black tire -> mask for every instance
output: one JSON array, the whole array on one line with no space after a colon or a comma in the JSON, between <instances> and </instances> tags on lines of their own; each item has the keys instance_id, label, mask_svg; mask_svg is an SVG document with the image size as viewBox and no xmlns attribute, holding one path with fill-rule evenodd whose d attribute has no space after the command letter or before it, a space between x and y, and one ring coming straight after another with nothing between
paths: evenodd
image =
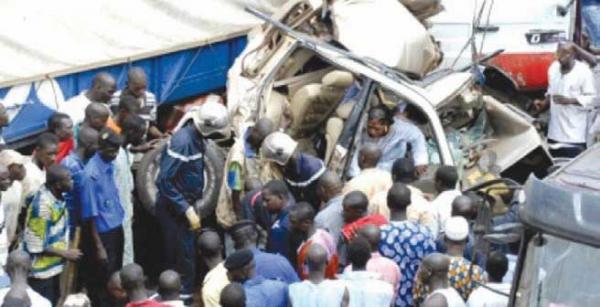
<instances>
[{"instance_id":1,"label":"black tire","mask_svg":"<svg viewBox=\"0 0 600 307\"><path fill-rule=\"evenodd\" d=\"M209 142L204 156L205 180L203 198L196 203L195 207L200 216L204 218L213 215L215 210L218 199L218 195L222 182L224 163L224 157L219 148L213 142ZM136 184L137 195L139 200L147 211L154 215L156 198L158 190L155 183L156 177L158 176L160 159L167 142L163 142L153 150L145 154L139 165L136 175Z\"/></svg>"}]
</instances>

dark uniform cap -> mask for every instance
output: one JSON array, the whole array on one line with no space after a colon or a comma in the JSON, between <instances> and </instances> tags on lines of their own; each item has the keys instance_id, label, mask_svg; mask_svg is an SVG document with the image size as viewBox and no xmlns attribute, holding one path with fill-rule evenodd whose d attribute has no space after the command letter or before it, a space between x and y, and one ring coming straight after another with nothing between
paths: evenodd
<instances>
[{"instance_id":1,"label":"dark uniform cap","mask_svg":"<svg viewBox=\"0 0 600 307\"><path fill-rule=\"evenodd\" d=\"M122 144L122 137L109 128L105 128L100 131L99 139L99 143L102 144L102 143L111 145L116 146L121 146Z\"/></svg>"},{"instance_id":2,"label":"dark uniform cap","mask_svg":"<svg viewBox=\"0 0 600 307\"><path fill-rule=\"evenodd\" d=\"M256 228L256 224L254 221L247 219L243 220L241 220L237 222L230 227L228 231L229 233L233 233L239 230L240 229L247 227L252 227Z\"/></svg>"},{"instance_id":3,"label":"dark uniform cap","mask_svg":"<svg viewBox=\"0 0 600 307\"><path fill-rule=\"evenodd\" d=\"M224 263L224 267L228 270L234 270L242 268L250 263L253 259L253 253L249 250L240 250L242 251L237 251L227 257Z\"/></svg>"}]
</instances>

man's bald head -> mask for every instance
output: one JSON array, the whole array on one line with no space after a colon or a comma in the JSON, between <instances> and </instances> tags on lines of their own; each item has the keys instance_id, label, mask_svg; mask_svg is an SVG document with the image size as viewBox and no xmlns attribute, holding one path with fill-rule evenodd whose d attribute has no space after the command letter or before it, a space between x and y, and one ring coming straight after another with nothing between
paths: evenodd
<instances>
[{"instance_id":1,"label":"man's bald head","mask_svg":"<svg viewBox=\"0 0 600 307\"><path fill-rule=\"evenodd\" d=\"M368 224L358 230L358 235L364 237L369 243L371 247L371 251L374 252L378 250L379 249L379 245L381 238L381 233L379 227L375 225L369 224Z\"/></svg>"},{"instance_id":2,"label":"man's bald head","mask_svg":"<svg viewBox=\"0 0 600 307\"><path fill-rule=\"evenodd\" d=\"M566 69L572 67L574 64L576 52L575 45L571 42L565 41L563 42L559 42L557 49L556 55L561 66L561 68Z\"/></svg>"},{"instance_id":3,"label":"man's bald head","mask_svg":"<svg viewBox=\"0 0 600 307\"><path fill-rule=\"evenodd\" d=\"M72 191L73 186L71 173L64 167L58 164L54 164L46 169L46 180L45 184L51 191L55 191L62 194L63 193Z\"/></svg>"},{"instance_id":4,"label":"man's bald head","mask_svg":"<svg viewBox=\"0 0 600 307\"><path fill-rule=\"evenodd\" d=\"M360 168L363 169L376 167L381 157L382 153L381 149L376 145L372 143L365 143L361 148L359 152L359 156L358 163Z\"/></svg>"},{"instance_id":5,"label":"man's bald head","mask_svg":"<svg viewBox=\"0 0 600 307\"><path fill-rule=\"evenodd\" d=\"M143 269L138 265L134 263L125 266L121 269L120 274L121 281L122 287L128 293L134 290L138 290L144 287L144 274Z\"/></svg>"},{"instance_id":6,"label":"man's bald head","mask_svg":"<svg viewBox=\"0 0 600 307\"><path fill-rule=\"evenodd\" d=\"M99 86L104 86L115 85L116 83L114 77L110 74L106 72L99 72L99 73L95 75L93 80L92 83L92 87Z\"/></svg>"},{"instance_id":7,"label":"man's bald head","mask_svg":"<svg viewBox=\"0 0 600 307\"><path fill-rule=\"evenodd\" d=\"M476 218L477 211L473 200L470 196L460 195L455 198L452 203L452 209L451 216L461 216L468 220L472 220Z\"/></svg>"},{"instance_id":8,"label":"man's bald head","mask_svg":"<svg viewBox=\"0 0 600 307\"><path fill-rule=\"evenodd\" d=\"M343 215L345 223L351 223L361 218L367 214L367 212L369 201L367 197L363 192L359 191L352 191L344 196L342 203L343 211Z\"/></svg>"},{"instance_id":9,"label":"man's bald head","mask_svg":"<svg viewBox=\"0 0 600 307\"><path fill-rule=\"evenodd\" d=\"M247 305L245 303L246 299L245 292L243 287L240 283L234 282L229 284L223 289L221 293L219 302L222 307L243 307Z\"/></svg>"},{"instance_id":10,"label":"man's bald head","mask_svg":"<svg viewBox=\"0 0 600 307\"><path fill-rule=\"evenodd\" d=\"M78 147L84 148L84 155L86 159L88 159L95 154L98 149L99 131L87 126L82 126L79 132L78 137Z\"/></svg>"},{"instance_id":11,"label":"man's bald head","mask_svg":"<svg viewBox=\"0 0 600 307\"><path fill-rule=\"evenodd\" d=\"M200 254L203 258L209 258L220 257L223 247L219 235L214 231L205 231L199 236L198 241L198 246Z\"/></svg>"},{"instance_id":12,"label":"man's bald head","mask_svg":"<svg viewBox=\"0 0 600 307\"><path fill-rule=\"evenodd\" d=\"M139 67L133 67L129 69L128 74L127 88L128 88L130 94L132 94L135 98L139 98L143 97L147 88L147 79L145 71Z\"/></svg>"},{"instance_id":13,"label":"man's bald head","mask_svg":"<svg viewBox=\"0 0 600 307\"><path fill-rule=\"evenodd\" d=\"M9 254L6 264L6 270L9 276L21 275L27 277L28 273L31 266L31 259L28 253L22 250L17 249Z\"/></svg>"},{"instance_id":14,"label":"man's bald head","mask_svg":"<svg viewBox=\"0 0 600 307\"><path fill-rule=\"evenodd\" d=\"M91 99L95 102L108 103L116 90L116 82L113 76L106 72L99 72L94 78L92 82L92 86L90 91Z\"/></svg>"},{"instance_id":15,"label":"man's bald head","mask_svg":"<svg viewBox=\"0 0 600 307\"><path fill-rule=\"evenodd\" d=\"M409 184L413 182L417 179L416 174L416 170L412 159L405 158L401 158L394 161L391 172L393 181L402 183Z\"/></svg>"},{"instance_id":16,"label":"man's bald head","mask_svg":"<svg viewBox=\"0 0 600 307\"><path fill-rule=\"evenodd\" d=\"M333 198L341 193L343 187L343 183L340 177L335 173L331 171L325 171L325 173L319 178L317 186L317 194L321 201L326 202Z\"/></svg>"},{"instance_id":17,"label":"man's bald head","mask_svg":"<svg viewBox=\"0 0 600 307\"><path fill-rule=\"evenodd\" d=\"M324 247L319 244L311 244L307 253L306 262L310 272L314 272L318 271L320 272L324 272L328 260L328 256L327 252Z\"/></svg>"},{"instance_id":18,"label":"man's bald head","mask_svg":"<svg viewBox=\"0 0 600 307\"><path fill-rule=\"evenodd\" d=\"M438 253L432 253L425 257L421 265L424 274L428 282L433 278L447 279L450 262L450 258L444 254Z\"/></svg>"},{"instance_id":19,"label":"man's bald head","mask_svg":"<svg viewBox=\"0 0 600 307\"><path fill-rule=\"evenodd\" d=\"M387 205L390 211L399 212L405 212L407 208L411 203L411 192L409 188L405 184L401 183L394 183L388 192L387 197Z\"/></svg>"},{"instance_id":20,"label":"man's bald head","mask_svg":"<svg viewBox=\"0 0 600 307\"><path fill-rule=\"evenodd\" d=\"M252 247L256 246L258 239L258 234L255 223L251 221L246 220L239 221L230 228L230 234L233 241L235 249L237 250L245 248Z\"/></svg>"},{"instance_id":21,"label":"man's bald head","mask_svg":"<svg viewBox=\"0 0 600 307\"><path fill-rule=\"evenodd\" d=\"M147 78L145 71L142 68L138 67L133 67L128 70L128 81L129 83L134 82L146 82Z\"/></svg>"},{"instance_id":22,"label":"man's bald head","mask_svg":"<svg viewBox=\"0 0 600 307\"><path fill-rule=\"evenodd\" d=\"M110 114L109 110L107 106L101 103L93 102L88 105L85 110L85 122L91 127L99 131L106 126L106 123Z\"/></svg>"},{"instance_id":23,"label":"man's bald head","mask_svg":"<svg viewBox=\"0 0 600 307\"><path fill-rule=\"evenodd\" d=\"M168 270L161 273L159 277L159 288L158 292L161 297L163 301L177 300L179 298L179 294L181 287L181 280L180 275L176 272L172 270Z\"/></svg>"},{"instance_id":24,"label":"man's bald head","mask_svg":"<svg viewBox=\"0 0 600 307\"><path fill-rule=\"evenodd\" d=\"M343 186L343 183L340 177L334 172L327 170L329 171L325 171L323 175L319 178L318 185L323 188L328 189L340 189L340 191Z\"/></svg>"}]
</instances>

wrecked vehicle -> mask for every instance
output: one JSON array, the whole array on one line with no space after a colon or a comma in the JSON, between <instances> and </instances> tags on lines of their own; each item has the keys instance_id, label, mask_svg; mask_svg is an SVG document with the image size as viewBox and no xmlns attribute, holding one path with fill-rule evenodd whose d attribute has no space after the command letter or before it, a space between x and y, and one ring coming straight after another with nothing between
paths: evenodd
<instances>
[{"instance_id":1,"label":"wrecked vehicle","mask_svg":"<svg viewBox=\"0 0 600 307\"><path fill-rule=\"evenodd\" d=\"M396 61L394 68L370 57L358 55L341 41L334 41L347 48L350 52L323 41L336 33L352 31L342 29L347 25L337 22L336 17L344 16L340 11L331 13L331 23L321 20L322 12L304 1L297 1L287 7L287 11L270 18L263 16L270 24L259 29L249 41L249 46L236 61L229 75L228 103L237 125L265 116L279 124L287 107L290 111L292 124L288 132L303 144L302 148L323 158L331 168L343 174L360 138L360 134L364 127L366 110L375 105L402 102L408 104L410 119L420 127L429 140L431 177L436 165L443 164L457 165L462 171L463 183L465 187L500 176L511 177L523 182L531 172L545 169L553 163L540 137L532 125L533 119L513 107L501 103L492 97L481 94L470 73L445 70L428 74L434 68L428 64L439 63L437 51L415 54L409 48L396 57L425 57L419 70ZM372 8L361 7L362 11L382 9L391 14L393 5L385 7L370 1ZM348 101L342 99L351 86L361 89ZM406 9L399 5L398 13ZM368 33L376 33L374 28L370 28ZM330 10L336 11L335 2ZM322 32L329 28L332 32ZM427 32L424 37L431 38Z\"/></svg>"},{"instance_id":2,"label":"wrecked vehicle","mask_svg":"<svg viewBox=\"0 0 600 307\"><path fill-rule=\"evenodd\" d=\"M244 127L262 117L267 117L280 126L289 121L287 132L300 142L300 148L323 159L329 168L344 176L366 125L366 111L372 106L382 104L386 105L405 104L408 118L419 127L427 138L430 164L419 185L426 193L433 188L433 175L439 165L458 165L464 187L469 187L488 180L504 176L524 181L531 172L545 169L553 163L541 138L527 115L482 93L471 73L446 70L430 73L439 65L441 55L431 36L419 21L403 6L395 0L357 1L335 1L326 11L308 1L297 0L287 3L282 10L271 18L254 11L250 12L268 22L250 33L247 47L234 64L228 75L227 104L231 114L235 134L241 135ZM410 33L395 39L372 34L390 28L390 23ZM204 200L197 206L205 217L214 210L215 203ZM365 16L379 16L378 22L369 24L368 32L361 29L370 19L361 19L361 13ZM367 47L355 45L359 38L371 45ZM156 168L146 178L153 178ZM153 185L153 180L147 180L146 185ZM348 97L351 88L355 92Z\"/></svg>"},{"instance_id":3,"label":"wrecked vehicle","mask_svg":"<svg viewBox=\"0 0 600 307\"><path fill-rule=\"evenodd\" d=\"M600 301L600 286L597 282L597 261L600 256L600 210L597 206L600 202L600 172L597 166L600 159L600 144L597 144L542 180L532 175L525 186L526 201L519 206L519 217L525 229L522 238L519 259L517 263L511 296L511 306L597 306Z\"/></svg>"}]
</instances>

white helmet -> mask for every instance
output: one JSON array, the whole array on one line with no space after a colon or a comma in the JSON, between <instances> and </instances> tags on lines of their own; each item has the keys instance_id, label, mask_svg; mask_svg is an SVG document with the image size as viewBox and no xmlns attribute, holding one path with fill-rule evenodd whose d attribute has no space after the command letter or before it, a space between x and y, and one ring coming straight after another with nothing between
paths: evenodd
<instances>
[{"instance_id":1,"label":"white helmet","mask_svg":"<svg viewBox=\"0 0 600 307\"><path fill-rule=\"evenodd\" d=\"M288 135L282 132L274 132L267 136L264 141L261 147L260 152L262 158L276 163L280 165L285 165L289 160L299 144Z\"/></svg>"},{"instance_id":2,"label":"white helmet","mask_svg":"<svg viewBox=\"0 0 600 307\"><path fill-rule=\"evenodd\" d=\"M204 137L214 139L226 139L230 137L229 115L226 107L222 104L213 100L208 101L192 111L193 113L191 116L194 124L196 128Z\"/></svg>"}]
</instances>

